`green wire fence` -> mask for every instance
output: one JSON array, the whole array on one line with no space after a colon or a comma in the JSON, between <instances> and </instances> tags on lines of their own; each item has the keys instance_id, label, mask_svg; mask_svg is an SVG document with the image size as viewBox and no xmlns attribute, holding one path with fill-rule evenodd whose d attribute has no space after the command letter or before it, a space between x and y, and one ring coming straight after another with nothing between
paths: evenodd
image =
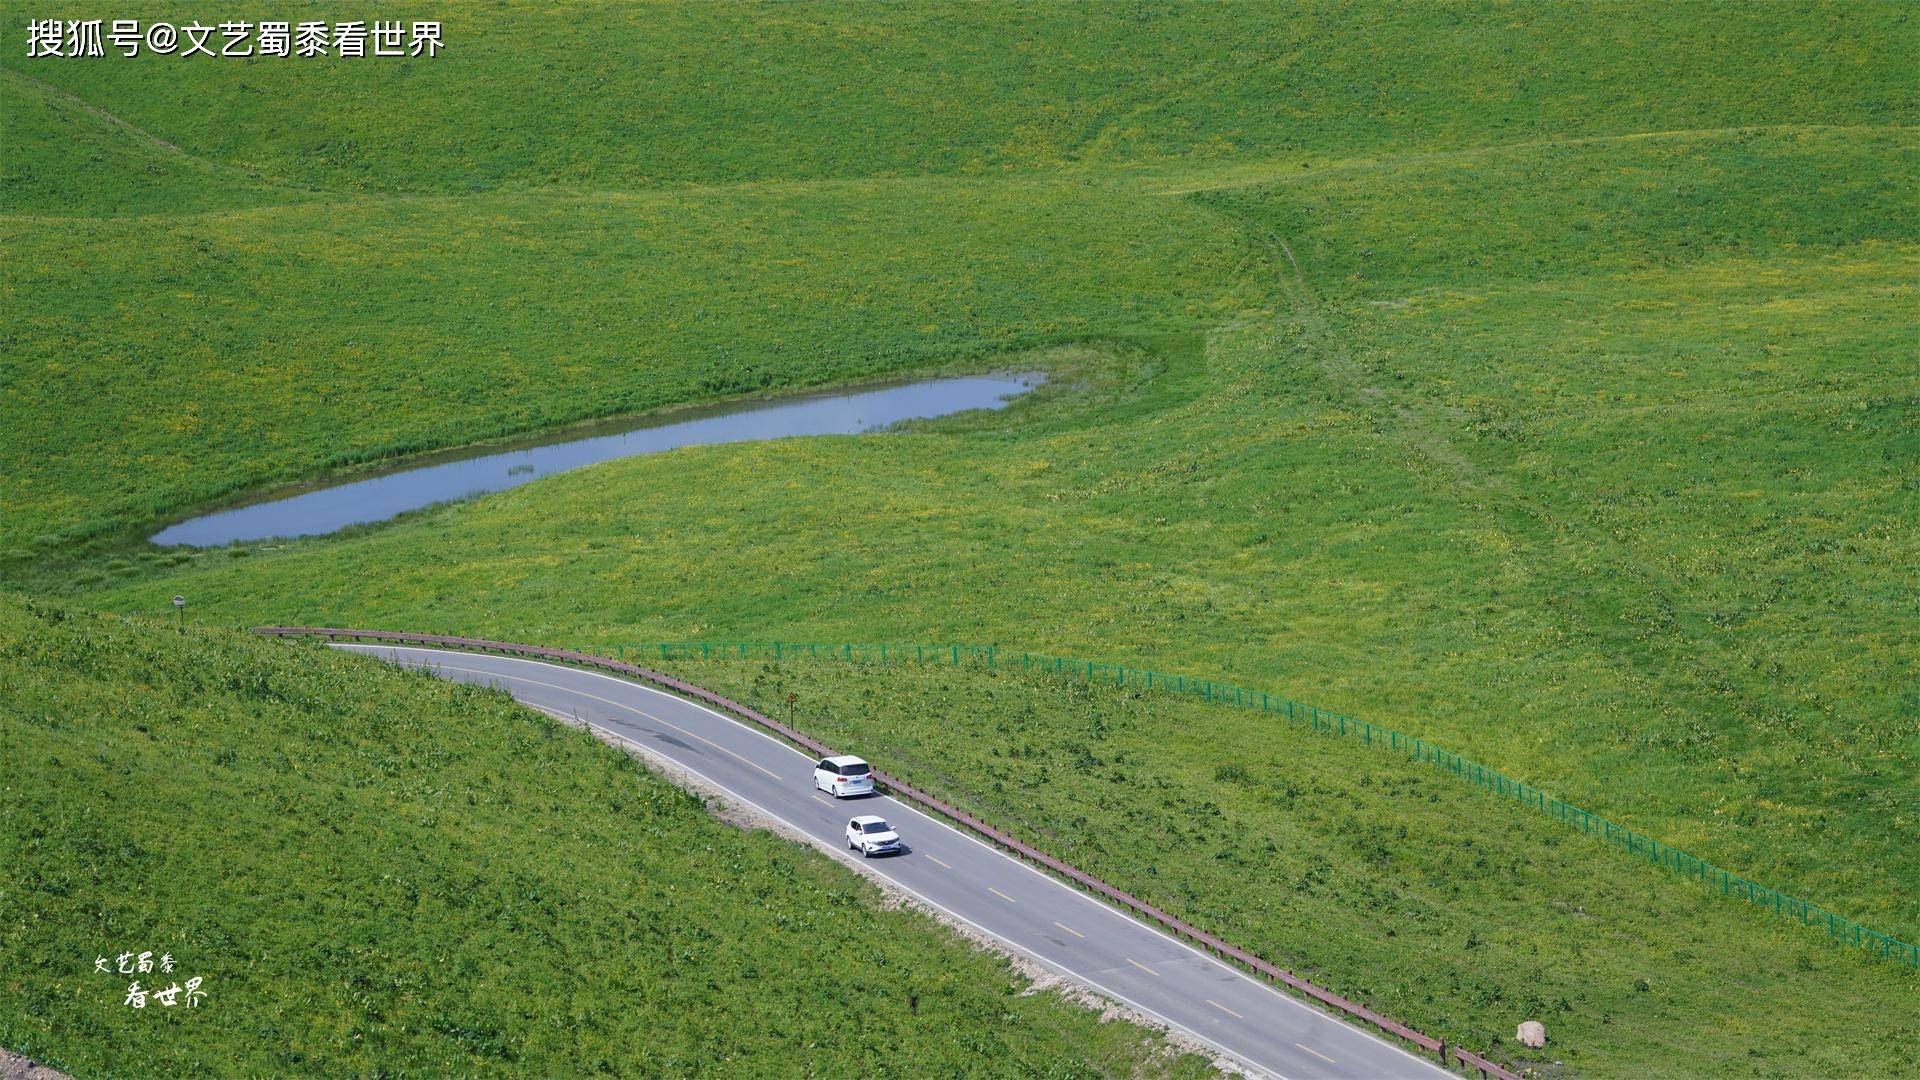
<instances>
[{"instance_id":1,"label":"green wire fence","mask_svg":"<svg viewBox=\"0 0 1920 1080\"><path fill-rule=\"evenodd\" d=\"M976 664L992 669L1011 668L1098 683L1164 691L1257 710L1324 733L1353 738L1386 751L1403 753L1492 792L1527 805L1656 865L1808 925L1824 928L1834 941L1865 948L1869 953L1920 969L1920 946L1877 932L1811 902L1792 897L1721 868L1416 737L1271 694L1201 678L1124 665L974 645L742 642L669 642L617 647L620 658L701 659L749 659L828 658L885 663L898 662Z\"/></svg>"}]
</instances>

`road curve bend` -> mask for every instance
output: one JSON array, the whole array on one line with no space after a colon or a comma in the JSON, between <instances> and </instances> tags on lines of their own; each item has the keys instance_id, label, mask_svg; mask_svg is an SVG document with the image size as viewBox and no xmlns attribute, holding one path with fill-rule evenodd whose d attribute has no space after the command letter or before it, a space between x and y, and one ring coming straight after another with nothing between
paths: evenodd
<instances>
[{"instance_id":1,"label":"road curve bend","mask_svg":"<svg viewBox=\"0 0 1920 1080\"><path fill-rule=\"evenodd\" d=\"M907 849L899 856L858 862L857 866L1059 974L1204 1043L1247 1072L1283 1080L1425 1078L1453 1076L1438 1065L1304 1003L912 807L881 794L837 803L811 786L812 758L767 734L686 699L612 675L533 660L438 649L340 643L332 646L430 672L450 680L499 687L533 708L590 725L674 762L740 801L823 843L841 846L848 818L874 812L897 826Z\"/></svg>"}]
</instances>

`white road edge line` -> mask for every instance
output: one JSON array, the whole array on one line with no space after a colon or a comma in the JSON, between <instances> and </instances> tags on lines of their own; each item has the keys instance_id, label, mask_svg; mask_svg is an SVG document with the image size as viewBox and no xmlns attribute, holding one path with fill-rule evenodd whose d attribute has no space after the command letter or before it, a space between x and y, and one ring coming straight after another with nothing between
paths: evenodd
<instances>
[{"instance_id":1,"label":"white road edge line","mask_svg":"<svg viewBox=\"0 0 1920 1080\"><path fill-rule=\"evenodd\" d=\"M1294 998L1264 980L1259 979L1138 918L1091 897L1022 860L1016 859L983 841L904 802L888 797L889 801L923 819L1016 864L1070 894L1093 903L1096 907L1144 928L1206 962L1268 992L1287 1005L1336 1022L1418 1064L1427 1074L1453 1075L1432 1062L1336 1014L1318 1009ZM460 656L480 656L555 669L597 677L671 699L707 713L811 763L812 757L769 733L701 703L633 680L586 668L515 656L428 647L329 641L330 647L360 651L380 650Z\"/></svg>"},{"instance_id":2,"label":"white road edge line","mask_svg":"<svg viewBox=\"0 0 1920 1080\"><path fill-rule=\"evenodd\" d=\"M1025 955L1034 961L1082 983L1175 1031L1182 1033L1227 1056L1255 1074L1272 1076L1277 1080L1290 1080L1284 1074L1258 1065L1194 1030L1062 964L1052 960L946 907L870 864L835 858L851 869L885 878L888 883L951 919L972 927L1007 948ZM731 789L697 769L675 759L668 758L676 768L683 769L724 793L725 797L746 805L804 835L805 829ZM525 706L562 720L583 724L631 746L644 757L660 753L641 746L637 740L580 717L570 716L534 703L520 702ZM840 854L824 841L816 841L813 846L832 857Z\"/></svg>"}]
</instances>

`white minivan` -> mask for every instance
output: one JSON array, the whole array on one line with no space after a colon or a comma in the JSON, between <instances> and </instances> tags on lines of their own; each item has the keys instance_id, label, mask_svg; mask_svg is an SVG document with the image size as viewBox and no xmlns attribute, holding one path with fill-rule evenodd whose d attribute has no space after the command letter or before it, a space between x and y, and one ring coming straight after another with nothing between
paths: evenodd
<instances>
[{"instance_id":1,"label":"white minivan","mask_svg":"<svg viewBox=\"0 0 1920 1080\"><path fill-rule=\"evenodd\" d=\"M868 763L858 757L842 755L823 759L816 763L814 770L814 784L817 789L829 792L836 798L870 794L875 790L872 769Z\"/></svg>"}]
</instances>

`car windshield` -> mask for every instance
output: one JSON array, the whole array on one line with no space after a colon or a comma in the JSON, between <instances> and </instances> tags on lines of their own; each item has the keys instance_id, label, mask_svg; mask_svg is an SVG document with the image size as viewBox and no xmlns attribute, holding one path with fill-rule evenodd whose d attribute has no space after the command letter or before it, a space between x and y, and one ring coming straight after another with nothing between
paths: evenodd
<instances>
[{"instance_id":1,"label":"car windshield","mask_svg":"<svg viewBox=\"0 0 1920 1080\"><path fill-rule=\"evenodd\" d=\"M883 821L862 823L862 828L865 833L881 833L890 831L890 826Z\"/></svg>"},{"instance_id":2,"label":"car windshield","mask_svg":"<svg viewBox=\"0 0 1920 1080\"><path fill-rule=\"evenodd\" d=\"M844 764L840 766L838 771L843 775L851 776L864 775L870 771L870 767L865 762L850 764Z\"/></svg>"}]
</instances>

